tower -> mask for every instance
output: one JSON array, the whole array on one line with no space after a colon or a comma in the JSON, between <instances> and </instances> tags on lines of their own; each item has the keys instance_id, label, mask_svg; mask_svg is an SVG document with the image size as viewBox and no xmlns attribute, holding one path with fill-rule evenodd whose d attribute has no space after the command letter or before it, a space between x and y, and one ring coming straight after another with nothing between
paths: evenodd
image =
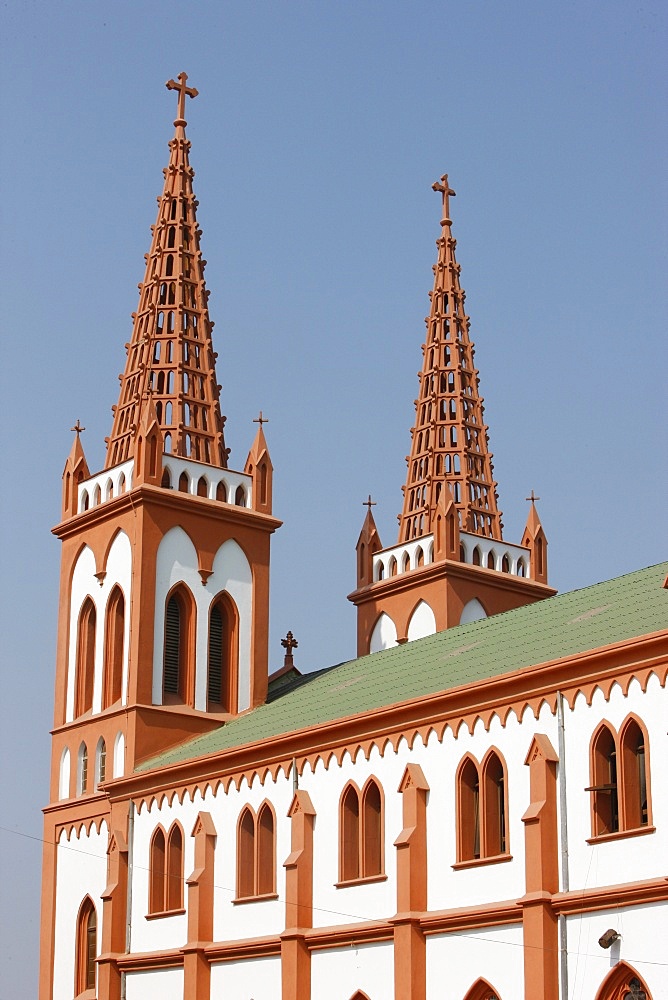
<instances>
[{"instance_id":1,"label":"tower","mask_svg":"<svg viewBox=\"0 0 668 1000\"><path fill-rule=\"evenodd\" d=\"M520 546L505 542L495 483L472 340L469 335L470 321L464 310L465 294L460 282L460 266L456 260L449 199L454 195L446 174L432 187L442 195L442 219L427 328L411 444L397 544L387 549L382 546L370 506L357 544L357 589L348 597L358 608L358 656L544 598L555 593L547 584L546 542L532 493L530 513Z\"/></svg>"},{"instance_id":2,"label":"tower","mask_svg":"<svg viewBox=\"0 0 668 1000\"><path fill-rule=\"evenodd\" d=\"M184 116L186 96L195 97L184 73L166 85L178 91L178 112L143 281L113 419L104 470L91 476L82 447L79 422L63 476L62 519L53 532L62 542L60 597L50 801L45 813L47 845L64 822L89 821L107 812L108 802L98 789L105 781L129 773L144 758L218 726L238 714L265 701L268 677L268 604L270 535L281 523L272 516L272 466L261 422L243 470L229 468L220 407L200 240ZM53 893L46 851L44 906L53 905Z\"/></svg>"}]
</instances>

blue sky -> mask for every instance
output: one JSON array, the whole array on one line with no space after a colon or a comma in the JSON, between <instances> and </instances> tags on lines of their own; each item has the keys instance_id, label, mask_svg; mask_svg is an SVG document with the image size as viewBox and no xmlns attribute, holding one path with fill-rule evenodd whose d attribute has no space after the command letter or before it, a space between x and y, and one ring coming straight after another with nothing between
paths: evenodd
<instances>
[{"instance_id":1,"label":"blue sky","mask_svg":"<svg viewBox=\"0 0 668 1000\"><path fill-rule=\"evenodd\" d=\"M83 440L91 471L101 467L121 370L172 130L175 100L163 84L184 69L201 94L187 109L219 374L233 468L242 468L260 409L270 418L265 429L275 468L275 513L285 521L273 544L271 622L272 669L282 662L280 639L291 628L299 642L296 664L312 670L355 653L355 618L345 596L354 586L354 549L369 491L384 544L395 540L441 204L430 184L446 170L457 193L452 211L507 539L518 542L534 488L549 541L550 581L563 592L656 562L665 555L666 211L666 8L619 2L351 2L58 2L8 2L2 10L3 365L3 649L6 719L3 736L1 999L35 994L38 921L41 815L47 796L59 563L58 543L48 534L60 513L60 477L77 417L87 428Z\"/></svg>"}]
</instances>

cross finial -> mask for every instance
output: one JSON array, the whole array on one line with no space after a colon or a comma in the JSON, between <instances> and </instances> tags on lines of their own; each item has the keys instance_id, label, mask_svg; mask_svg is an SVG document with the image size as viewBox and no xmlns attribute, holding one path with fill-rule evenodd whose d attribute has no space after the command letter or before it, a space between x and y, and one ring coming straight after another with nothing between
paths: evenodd
<instances>
[{"instance_id":1,"label":"cross finial","mask_svg":"<svg viewBox=\"0 0 668 1000\"><path fill-rule=\"evenodd\" d=\"M167 89L178 91L177 117L174 122L175 125L186 125L185 114L185 101L186 95L194 99L198 94L197 89L187 87L186 82L188 78L186 72L181 72L178 76L178 82L172 79L168 80L166 84Z\"/></svg>"},{"instance_id":2,"label":"cross finial","mask_svg":"<svg viewBox=\"0 0 668 1000\"><path fill-rule=\"evenodd\" d=\"M369 494L367 500L363 501L363 505L367 506L368 508L369 514L372 506L376 505L376 501L372 501L371 494Z\"/></svg>"},{"instance_id":3,"label":"cross finial","mask_svg":"<svg viewBox=\"0 0 668 1000\"><path fill-rule=\"evenodd\" d=\"M443 221L450 221L449 210L449 196L455 196L456 192L450 188L448 181L448 174L443 174L439 182L435 182L432 186L432 190L441 192L443 197Z\"/></svg>"},{"instance_id":4,"label":"cross finial","mask_svg":"<svg viewBox=\"0 0 668 1000\"><path fill-rule=\"evenodd\" d=\"M541 499L540 497L535 495L533 488L529 497L525 498L527 501L531 501L532 503Z\"/></svg>"},{"instance_id":5,"label":"cross finial","mask_svg":"<svg viewBox=\"0 0 668 1000\"><path fill-rule=\"evenodd\" d=\"M256 418L252 421L259 423L261 428L264 423L268 423L269 422L268 418L264 417L262 411L263 410L260 410L258 418Z\"/></svg>"},{"instance_id":6,"label":"cross finial","mask_svg":"<svg viewBox=\"0 0 668 1000\"><path fill-rule=\"evenodd\" d=\"M292 651L298 647L298 642L294 637L292 632L288 631L287 635L281 642L281 644L284 648L286 650L284 658L284 667L290 667L294 666Z\"/></svg>"},{"instance_id":7,"label":"cross finial","mask_svg":"<svg viewBox=\"0 0 668 1000\"><path fill-rule=\"evenodd\" d=\"M76 423L71 429L71 431L75 432L78 437L86 428L81 425L79 419L77 419Z\"/></svg>"}]
</instances>

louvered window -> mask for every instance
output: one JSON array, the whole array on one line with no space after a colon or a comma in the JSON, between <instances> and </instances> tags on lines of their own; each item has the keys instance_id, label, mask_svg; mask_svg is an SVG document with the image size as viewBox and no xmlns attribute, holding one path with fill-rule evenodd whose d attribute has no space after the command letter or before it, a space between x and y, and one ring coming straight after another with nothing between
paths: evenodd
<instances>
[{"instance_id":1,"label":"louvered window","mask_svg":"<svg viewBox=\"0 0 668 1000\"><path fill-rule=\"evenodd\" d=\"M223 643L223 616L220 608L217 604L212 610L210 615L208 661L208 701L219 705L222 701Z\"/></svg>"},{"instance_id":2,"label":"louvered window","mask_svg":"<svg viewBox=\"0 0 668 1000\"><path fill-rule=\"evenodd\" d=\"M182 617L181 608L177 598L174 594L167 603L165 619L165 635L164 658L163 689L165 694L179 695L181 634L182 626Z\"/></svg>"}]
</instances>

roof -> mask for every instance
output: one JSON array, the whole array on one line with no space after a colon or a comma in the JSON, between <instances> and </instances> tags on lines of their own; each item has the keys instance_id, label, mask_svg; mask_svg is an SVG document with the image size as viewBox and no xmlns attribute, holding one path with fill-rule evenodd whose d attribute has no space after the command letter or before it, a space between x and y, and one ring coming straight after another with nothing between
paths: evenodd
<instances>
[{"instance_id":1,"label":"roof","mask_svg":"<svg viewBox=\"0 0 668 1000\"><path fill-rule=\"evenodd\" d=\"M664 587L668 570L666 562L612 580L550 598L479 621L454 627L433 635L308 674L271 693L269 702L209 732L142 764L139 771L170 765L293 732L350 716L364 714L405 701L445 691L664 630L668 619L668 591Z\"/></svg>"}]
</instances>

